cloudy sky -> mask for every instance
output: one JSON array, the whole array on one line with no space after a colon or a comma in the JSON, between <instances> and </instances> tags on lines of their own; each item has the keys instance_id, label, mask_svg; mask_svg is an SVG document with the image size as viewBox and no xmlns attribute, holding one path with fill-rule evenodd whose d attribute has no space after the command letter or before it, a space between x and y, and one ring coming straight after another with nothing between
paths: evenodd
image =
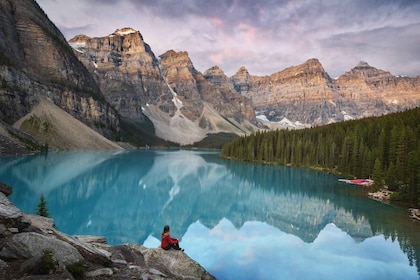
<instances>
[{"instance_id":1,"label":"cloudy sky","mask_svg":"<svg viewBox=\"0 0 420 280\"><path fill-rule=\"evenodd\" d=\"M337 77L354 67L362 60L377 68L389 71L395 75L404 75L414 77L420 75L420 0L269 0L263 1L247 0L76 0L37 0L37 2L68 40L79 34L85 34L92 37L108 36L118 28L131 27L139 31L157 56L171 49L178 51L187 51L196 69L202 72L217 64L229 76L233 75L241 66L245 66L252 75L268 75L294 65L300 64L311 58L318 58L331 77Z\"/></svg>"}]
</instances>

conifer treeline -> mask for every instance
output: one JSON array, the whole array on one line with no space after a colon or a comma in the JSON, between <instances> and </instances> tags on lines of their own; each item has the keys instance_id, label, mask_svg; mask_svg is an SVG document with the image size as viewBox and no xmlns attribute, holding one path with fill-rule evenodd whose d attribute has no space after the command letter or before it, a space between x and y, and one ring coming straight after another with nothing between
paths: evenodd
<instances>
[{"instance_id":1,"label":"conifer treeline","mask_svg":"<svg viewBox=\"0 0 420 280\"><path fill-rule=\"evenodd\" d=\"M408 111L377 117L372 117L299 130L280 130L264 132L257 132L249 136L240 137L225 145L222 150L221 157L245 161L330 169L345 174L361 178L373 178L376 189L386 184L390 190L398 192L394 198L408 203L413 206L419 206L420 187L420 107Z\"/></svg>"}]
</instances>

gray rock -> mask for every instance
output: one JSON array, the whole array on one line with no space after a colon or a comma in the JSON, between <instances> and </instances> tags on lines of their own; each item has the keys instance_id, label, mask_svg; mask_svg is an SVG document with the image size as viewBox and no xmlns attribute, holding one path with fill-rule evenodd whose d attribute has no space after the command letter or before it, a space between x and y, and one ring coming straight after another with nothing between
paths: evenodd
<instances>
[{"instance_id":1,"label":"gray rock","mask_svg":"<svg viewBox=\"0 0 420 280\"><path fill-rule=\"evenodd\" d=\"M86 277L92 277L108 276L112 276L113 274L113 273L112 269L108 268L101 268L93 271L90 271L86 273Z\"/></svg>"},{"instance_id":2,"label":"gray rock","mask_svg":"<svg viewBox=\"0 0 420 280\"><path fill-rule=\"evenodd\" d=\"M0 236L6 235L5 234L5 233L7 230L7 229L4 224L0 224Z\"/></svg>"},{"instance_id":3,"label":"gray rock","mask_svg":"<svg viewBox=\"0 0 420 280\"><path fill-rule=\"evenodd\" d=\"M153 268L151 268L150 270L149 268L149 273L155 275L161 276L167 278L167 276L161 272Z\"/></svg>"},{"instance_id":4,"label":"gray rock","mask_svg":"<svg viewBox=\"0 0 420 280\"><path fill-rule=\"evenodd\" d=\"M88 261L107 266L111 265L111 253L105 250L93 247L88 244L81 241L71 236L61 232L55 232L56 236L61 240L62 240L78 250L83 256Z\"/></svg>"},{"instance_id":5,"label":"gray rock","mask_svg":"<svg viewBox=\"0 0 420 280\"><path fill-rule=\"evenodd\" d=\"M76 235L78 236L73 236L77 239L85 243L101 243L106 244L107 242L106 237L102 236L83 235L82 235Z\"/></svg>"},{"instance_id":6,"label":"gray rock","mask_svg":"<svg viewBox=\"0 0 420 280\"><path fill-rule=\"evenodd\" d=\"M15 207L7 198L4 194L0 192L0 224L4 224L7 228L16 228L20 231L21 231L26 228L30 225L30 221L24 216L22 211Z\"/></svg>"},{"instance_id":7,"label":"gray rock","mask_svg":"<svg viewBox=\"0 0 420 280\"><path fill-rule=\"evenodd\" d=\"M176 279L216 279L196 262L183 252L174 250L164 250L159 247L157 248L149 248L139 245L126 244L119 246L115 246L111 248L112 255L112 259L119 260L123 259L127 261L127 267L132 271L136 273L140 273L143 279L159 279L163 278ZM118 263L123 266L121 262Z\"/></svg>"},{"instance_id":8,"label":"gray rock","mask_svg":"<svg viewBox=\"0 0 420 280\"><path fill-rule=\"evenodd\" d=\"M145 267L145 262L144 257L142 253L138 248L137 246L131 245L122 245L120 246L116 246L112 247L110 251L112 254L112 261L114 262L121 263L121 260L124 260L127 264L136 266Z\"/></svg>"},{"instance_id":9,"label":"gray rock","mask_svg":"<svg viewBox=\"0 0 420 280\"><path fill-rule=\"evenodd\" d=\"M9 186L5 184L0 182L0 192L1 192L7 196L11 195L12 193L12 188Z\"/></svg>"},{"instance_id":10,"label":"gray rock","mask_svg":"<svg viewBox=\"0 0 420 280\"><path fill-rule=\"evenodd\" d=\"M29 220L32 226L41 230L42 232L50 234L55 231L54 222L55 221L51 218L25 213L23 214L26 219Z\"/></svg>"},{"instance_id":11,"label":"gray rock","mask_svg":"<svg viewBox=\"0 0 420 280\"><path fill-rule=\"evenodd\" d=\"M16 234L7 238L6 239L0 252L0 258L7 259L11 259L30 258L36 256L42 256L44 249L52 249L54 253L54 257L58 262L66 264L71 264L83 259L80 253L73 247L69 244L51 236L46 236L33 232L22 233Z\"/></svg>"},{"instance_id":12,"label":"gray rock","mask_svg":"<svg viewBox=\"0 0 420 280\"><path fill-rule=\"evenodd\" d=\"M23 216L23 213L17 208L7 199L6 195L0 192L0 216L5 218L8 219L15 219L20 217Z\"/></svg>"},{"instance_id":13,"label":"gray rock","mask_svg":"<svg viewBox=\"0 0 420 280\"><path fill-rule=\"evenodd\" d=\"M39 256L35 256L33 257L32 257L23 262L20 267L20 271L21 271L28 274L37 274L41 263L41 257Z\"/></svg>"},{"instance_id":14,"label":"gray rock","mask_svg":"<svg viewBox=\"0 0 420 280\"><path fill-rule=\"evenodd\" d=\"M8 267L8 264L4 261L1 259L0 260L0 270L2 270Z\"/></svg>"},{"instance_id":15,"label":"gray rock","mask_svg":"<svg viewBox=\"0 0 420 280\"><path fill-rule=\"evenodd\" d=\"M12 233L19 233L19 229L15 228L9 228L8 230Z\"/></svg>"},{"instance_id":16,"label":"gray rock","mask_svg":"<svg viewBox=\"0 0 420 280\"><path fill-rule=\"evenodd\" d=\"M160 248L151 248L146 251L144 255L146 264L151 267L160 272L171 277L187 279L216 279L211 275L202 267L185 253L181 251L173 250L164 250Z\"/></svg>"}]
</instances>

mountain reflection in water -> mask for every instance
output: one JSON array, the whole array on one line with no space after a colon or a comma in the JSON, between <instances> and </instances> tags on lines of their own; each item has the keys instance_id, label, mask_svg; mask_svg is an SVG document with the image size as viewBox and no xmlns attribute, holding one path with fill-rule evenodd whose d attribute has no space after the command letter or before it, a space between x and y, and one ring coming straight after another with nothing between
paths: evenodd
<instances>
[{"instance_id":1,"label":"mountain reflection in water","mask_svg":"<svg viewBox=\"0 0 420 280\"><path fill-rule=\"evenodd\" d=\"M151 247L158 246L161 230L165 224L171 225L171 235L181 238L181 244L189 255L220 279L320 279L334 279L338 277L346 279L418 279L417 271L419 256L419 225L409 221L404 210L397 207L380 203L366 198L363 190L339 184L336 176L306 169L263 165L226 161L219 158L218 153L197 151L147 151L104 152L63 152L27 157L0 159L0 181L13 186L12 202L24 211L33 212L42 193L46 196L47 206L59 229L70 234L82 234L105 235L109 244L138 243Z\"/></svg>"}]
</instances>

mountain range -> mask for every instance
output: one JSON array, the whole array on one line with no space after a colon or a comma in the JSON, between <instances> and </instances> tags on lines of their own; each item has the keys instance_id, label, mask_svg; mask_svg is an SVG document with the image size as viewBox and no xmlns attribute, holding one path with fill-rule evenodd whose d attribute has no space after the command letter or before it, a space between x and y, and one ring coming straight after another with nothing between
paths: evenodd
<instances>
[{"instance_id":1,"label":"mountain range","mask_svg":"<svg viewBox=\"0 0 420 280\"><path fill-rule=\"evenodd\" d=\"M42 145L60 149L113 149L128 141L136 146L147 145L188 145L202 140L209 136L227 133L242 135L254 132L260 129L301 128L405 110L420 106L420 76L414 78L397 76L362 62L338 78L331 78L317 59L312 58L303 63L266 76L256 76L249 73L245 67L241 67L232 77L228 77L218 66L214 66L202 73L195 68L187 52L170 50L157 57L138 31L128 27L119 29L105 37L76 36L68 42L34 0L18 4L11 0L0 0L0 15L2 28L0 32L0 134L0 143L22 142L13 131L24 133Z\"/></svg>"}]
</instances>

